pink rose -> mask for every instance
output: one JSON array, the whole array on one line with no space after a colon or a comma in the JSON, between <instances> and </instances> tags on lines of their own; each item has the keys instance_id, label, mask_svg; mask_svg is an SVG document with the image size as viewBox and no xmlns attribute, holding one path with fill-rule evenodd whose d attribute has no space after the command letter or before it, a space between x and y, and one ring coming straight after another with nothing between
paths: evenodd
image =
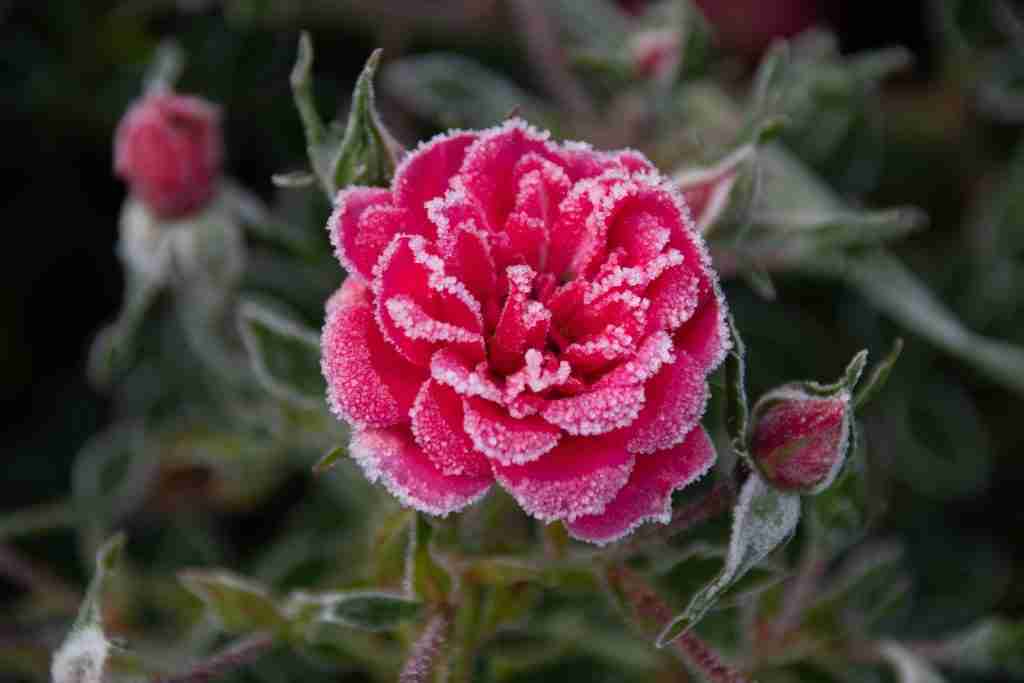
<instances>
[{"instance_id":1,"label":"pink rose","mask_svg":"<svg viewBox=\"0 0 1024 683\"><path fill-rule=\"evenodd\" d=\"M199 209L213 196L220 176L223 150L219 108L201 99L164 92L147 95L133 104L118 126L115 138L115 172L130 184L131 190L153 213L162 218L179 218Z\"/></svg>"},{"instance_id":2,"label":"pink rose","mask_svg":"<svg viewBox=\"0 0 1024 683\"><path fill-rule=\"evenodd\" d=\"M850 408L848 392L842 392L834 397L816 397L795 386L784 386L767 394L759 400L754 410L754 425L751 449L755 462L767 480L780 489L805 493L816 493L827 487L835 477L845 460L850 428Z\"/></svg>"},{"instance_id":3,"label":"pink rose","mask_svg":"<svg viewBox=\"0 0 1024 683\"><path fill-rule=\"evenodd\" d=\"M381 480L402 502L427 513L444 515L481 498L496 481L530 514L544 521L563 520L574 537L603 544L621 537L646 520L668 521L672 493L707 472L716 455L699 421L707 398L706 375L720 363L728 347L725 304L703 244L678 191L638 152L599 152L582 143L559 143L515 118L489 131L454 131L434 138L406 156L389 188L348 187L339 193L327 229L349 277L328 303L322 342L322 363L332 410L355 427L350 452L372 481Z\"/></svg>"}]
</instances>

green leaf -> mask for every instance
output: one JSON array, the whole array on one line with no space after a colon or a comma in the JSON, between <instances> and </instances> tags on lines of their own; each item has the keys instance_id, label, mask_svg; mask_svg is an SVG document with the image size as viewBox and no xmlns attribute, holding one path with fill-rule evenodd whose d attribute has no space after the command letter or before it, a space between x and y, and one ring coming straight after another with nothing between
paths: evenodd
<instances>
[{"instance_id":1,"label":"green leaf","mask_svg":"<svg viewBox=\"0 0 1024 683\"><path fill-rule=\"evenodd\" d=\"M339 188L352 184L385 186L389 183L396 166L395 152L397 145L380 121L374 105L373 79L379 63L381 51L377 50L371 54L354 88L348 120L343 132L337 121L326 128L316 109L312 84L313 46L309 34L304 32L300 37L297 57L291 76L293 95L305 132L308 156L314 172L328 196L332 201Z\"/></svg>"},{"instance_id":2,"label":"green leaf","mask_svg":"<svg viewBox=\"0 0 1024 683\"><path fill-rule=\"evenodd\" d=\"M940 348L972 365L996 382L1024 397L1024 349L1014 345L984 337L967 329L908 268L893 255L883 250L872 250L844 258L840 257L814 265L808 264L807 270L843 279L855 288L877 308L911 330L927 339Z\"/></svg>"},{"instance_id":3,"label":"green leaf","mask_svg":"<svg viewBox=\"0 0 1024 683\"><path fill-rule=\"evenodd\" d=\"M1013 621L1002 618L995 617L981 621L967 630L945 641L940 648L943 653L942 662L957 670L991 677L997 675L1015 679L1024 677L1024 621Z\"/></svg>"},{"instance_id":4,"label":"green leaf","mask_svg":"<svg viewBox=\"0 0 1024 683\"><path fill-rule=\"evenodd\" d=\"M233 633L241 633L278 630L285 625L285 619L277 604L267 588L251 580L228 571L218 570L185 570L179 574L179 580L188 591L201 600L223 630Z\"/></svg>"},{"instance_id":5,"label":"green leaf","mask_svg":"<svg viewBox=\"0 0 1024 683\"><path fill-rule=\"evenodd\" d=\"M331 161L330 170L335 189L354 184L363 185L388 186L397 166L395 151L398 146L380 121L375 107L373 82L380 60L381 50L377 49L370 56L354 87L348 121L339 148Z\"/></svg>"},{"instance_id":6,"label":"green leaf","mask_svg":"<svg viewBox=\"0 0 1024 683\"><path fill-rule=\"evenodd\" d=\"M80 528L84 534L86 547L95 547L118 524L141 505L148 489L156 474L159 462L147 448L147 436L140 425L122 422L91 438L76 456L72 470L72 497Z\"/></svg>"},{"instance_id":7,"label":"green leaf","mask_svg":"<svg viewBox=\"0 0 1024 683\"><path fill-rule=\"evenodd\" d=\"M156 47L153 58L147 69L144 79L144 87L146 91L153 91L172 90L180 77L184 69L186 58L184 51L175 40L164 40Z\"/></svg>"},{"instance_id":8,"label":"green leaf","mask_svg":"<svg viewBox=\"0 0 1024 683\"><path fill-rule=\"evenodd\" d=\"M124 534L118 534L104 543L96 553L94 574L75 621L60 648L54 653L51 668L53 680L59 683L66 681L99 682L103 677L104 671L112 646L104 631L102 602L109 578L119 565L125 540Z\"/></svg>"},{"instance_id":9,"label":"green leaf","mask_svg":"<svg viewBox=\"0 0 1024 683\"><path fill-rule=\"evenodd\" d=\"M943 677L925 660L904 647L894 642L885 642L879 648L881 656L889 662L897 676L899 683L944 683Z\"/></svg>"},{"instance_id":10,"label":"green leaf","mask_svg":"<svg viewBox=\"0 0 1024 683\"><path fill-rule=\"evenodd\" d=\"M524 118L544 127L551 128L551 116L540 102L503 77L464 57L455 54L435 53L402 59L388 65L382 75L383 83L390 94L419 116L433 121L443 128L483 128L495 125L508 117L511 111L519 111Z\"/></svg>"},{"instance_id":11,"label":"green leaf","mask_svg":"<svg viewBox=\"0 0 1024 683\"><path fill-rule=\"evenodd\" d=\"M320 369L319 337L315 332L279 315L268 308L254 302L245 302L239 307L238 319L243 340L257 377L263 386L274 396L306 406L321 405L324 394L324 382Z\"/></svg>"},{"instance_id":12,"label":"green leaf","mask_svg":"<svg viewBox=\"0 0 1024 683\"><path fill-rule=\"evenodd\" d=\"M788 540L796 528L800 512L800 499L797 495L782 493L771 488L758 476L752 474L743 485L736 503L726 563L721 572L694 596L685 610L664 627L656 642L658 647L663 647L688 631L718 602L728 589L735 584L770 553Z\"/></svg>"},{"instance_id":13,"label":"green leaf","mask_svg":"<svg viewBox=\"0 0 1024 683\"><path fill-rule=\"evenodd\" d=\"M781 212L761 211L756 214L754 230L778 240L793 258L793 252L803 253L802 258L812 259L817 251L873 246L902 239L912 233L925 228L928 222L926 214L914 207L901 207L892 209L864 211L842 209L833 211L803 210Z\"/></svg>"},{"instance_id":14,"label":"green leaf","mask_svg":"<svg viewBox=\"0 0 1024 683\"><path fill-rule=\"evenodd\" d=\"M859 386L854 396L853 403L854 410L859 409L877 395L885 385L891 372L903 349L903 342L902 338L897 338L894 343L888 355L880 362L876 366L866 381Z\"/></svg>"},{"instance_id":15,"label":"green leaf","mask_svg":"<svg viewBox=\"0 0 1024 683\"><path fill-rule=\"evenodd\" d=\"M318 620L370 631L391 630L404 621L414 618L420 614L423 605L418 601L401 595L383 592L365 591L340 592L321 595L316 598L323 608L318 616Z\"/></svg>"},{"instance_id":16,"label":"green leaf","mask_svg":"<svg viewBox=\"0 0 1024 683\"><path fill-rule=\"evenodd\" d=\"M347 446L341 445L333 448L319 460L313 467L313 472L316 476L324 474L332 469L337 465L339 461L347 455L348 451Z\"/></svg>"},{"instance_id":17,"label":"green leaf","mask_svg":"<svg viewBox=\"0 0 1024 683\"><path fill-rule=\"evenodd\" d=\"M453 581L449 572L435 556L432 545L434 531L423 515L417 513L412 523L413 533L411 539L406 571L406 581L414 594L426 602L437 604L446 603L453 586Z\"/></svg>"}]
</instances>

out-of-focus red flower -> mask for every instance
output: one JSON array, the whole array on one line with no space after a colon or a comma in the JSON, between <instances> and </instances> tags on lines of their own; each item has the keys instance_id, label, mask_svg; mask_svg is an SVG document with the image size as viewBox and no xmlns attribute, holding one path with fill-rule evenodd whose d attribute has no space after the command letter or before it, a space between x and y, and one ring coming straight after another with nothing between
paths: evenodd
<instances>
[{"instance_id":1,"label":"out-of-focus red flower","mask_svg":"<svg viewBox=\"0 0 1024 683\"><path fill-rule=\"evenodd\" d=\"M356 427L350 451L371 480L381 480L402 502L427 513L445 515L482 497L494 482L507 490L529 514L546 521L562 520L575 537L601 544L622 537L646 520L668 521L672 493L705 473L716 456L700 422L707 396L706 375L720 364L730 343L725 322L725 304L705 249L679 192L636 151L599 152L582 143L554 144L547 135L515 119L490 130L454 132L436 137L405 157L389 188L350 187L340 191L327 229L349 277L328 304L322 343L322 364L333 412Z\"/></svg>"},{"instance_id":2,"label":"out-of-focus red flower","mask_svg":"<svg viewBox=\"0 0 1024 683\"><path fill-rule=\"evenodd\" d=\"M179 218L198 210L213 196L220 178L223 150L219 108L201 99L167 92L159 92L144 96L131 107L118 126L115 138L115 172L129 184L132 192L156 215L162 218Z\"/></svg>"},{"instance_id":3,"label":"out-of-focus red flower","mask_svg":"<svg viewBox=\"0 0 1024 683\"><path fill-rule=\"evenodd\" d=\"M681 36L678 29L653 29L640 32L633 36L630 45L634 67L638 75L642 78L663 82L670 81L675 77L681 62Z\"/></svg>"},{"instance_id":4,"label":"out-of-focus red flower","mask_svg":"<svg viewBox=\"0 0 1024 683\"><path fill-rule=\"evenodd\" d=\"M731 50L750 56L760 55L774 40L792 37L811 27L821 19L817 0L695 0L697 5L715 28L726 46Z\"/></svg>"},{"instance_id":5,"label":"out-of-focus red flower","mask_svg":"<svg viewBox=\"0 0 1024 683\"><path fill-rule=\"evenodd\" d=\"M850 423L850 404L848 392L843 392L834 397L815 397L795 387L783 387L765 395L754 409L755 423L751 447L754 459L765 478L779 489L809 493L818 492L829 485L843 464L849 439Z\"/></svg>"}]
</instances>

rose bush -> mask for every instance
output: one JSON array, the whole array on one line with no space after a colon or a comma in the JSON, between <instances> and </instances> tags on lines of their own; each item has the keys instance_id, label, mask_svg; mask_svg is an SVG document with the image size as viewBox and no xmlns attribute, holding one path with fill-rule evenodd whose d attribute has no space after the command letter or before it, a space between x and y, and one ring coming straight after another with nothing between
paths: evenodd
<instances>
[{"instance_id":1,"label":"rose bush","mask_svg":"<svg viewBox=\"0 0 1024 683\"><path fill-rule=\"evenodd\" d=\"M716 457L700 421L708 393L706 375L718 366L729 346L725 304L705 249L681 194L637 151L599 152L581 143L557 143L516 118L485 131L455 131L436 137L404 157L390 188L350 187L338 193L328 228L338 257L350 276L328 303L322 338L322 367L333 412L355 428L350 451L370 480L380 480L406 505L441 516L479 500L496 481L530 514L544 521L563 520L574 537L602 544L621 537L646 520L668 520L672 492L699 478Z\"/></svg>"},{"instance_id":2,"label":"rose bush","mask_svg":"<svg viewBox=\"0 0 1024 683\"><path fill-rule=\"evenodd\" d=\"M132 193L144 203L152 213L163 219L180 218L197 210L207 203L215 193L221 172L223 147L219 108L200 98L161 91L146 95L133 105L119 124L115 138L115 172L130 185Z\"/></svg>"}]
</instances>

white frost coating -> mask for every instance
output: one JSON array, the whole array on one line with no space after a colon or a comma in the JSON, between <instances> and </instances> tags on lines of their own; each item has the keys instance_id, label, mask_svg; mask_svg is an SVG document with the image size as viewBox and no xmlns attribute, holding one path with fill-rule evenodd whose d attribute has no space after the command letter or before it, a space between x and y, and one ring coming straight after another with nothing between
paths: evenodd
<instances>
[{"instance_id":1,"label":"white frost coating","mask_svg":"<svg viewBox=\"0 0 1024 683\"><path fill-rule=\"evenodd\" d=\"M571 366L566 360L560 360L554 368L544 368L545 354L536 349L529 349L524 353L525 366L519 370L505 378L505 389L503 395L504 403L511 403L528 388L535 393L540 393L552 387L561 385L567 382L571 375ZM547 354L548 359L554 359L553 355Z\"/></svg>"},{"instance_id":2,"label":"white frost coating","mask_svg":"<svg viewBox=\"0 0 1024 683\"><path fill-rule=\"evenodd\" d=\"M446 517L449 513L456 512L482 499L490 489L489 485L481 485L481 490L469 496L461 495L450 490L443 492L437 501L431 502L415 495L406 487L399 483L389 470L382 466L382 458L395 453L382 453L387 448L401 448L401 444L385 444L381 438L367 438L365 431L358 431L353 435L349 448L349 454L362 469L367 480L373 485L379 480L392 495L403 505L435 516Z\"/></svg>"},{"instance_id":3,"label":"white frost coating","mask_svg":"<svg viewBox=\"0 0 1024 683\"><path fill-rule=\"evenodd\" d=\"M583 516L600 514L604 512L608 504L627 482L635 461L631 458L622 464L599 468L578 477L555 480L531 480L526 476L514 483L499 468L495 468L495 477L499 484L513 496L523 510L535 518L545 522L560 520L574 521Z\"/></svg>"},{"instance_id":4,"label":"white frost coating","mask_svg":"<svg viewBox=\"0 0 1024 683\"><path fill-rule=\"evenodd\" d=\"M884 641L879 647L879 652L890 664L897 674L899 683L944 683L944 678L933 668L931 664L903 646L893 641Z\"/></svg>"},{"instance_id":5,"label":"white frost coating","mask_svg":"<svg viewBox=\"0 0 1024 683\"><path fill-rule=\"evenodd\" d=\"M385 302L385 307L396 326L412 339L436 342L464 343L483 342L481 335L451 324L433 319L414 301L410 298L405 296L395 296Z\"/></svg>"},{"instance_id":6,"label":"white frost coating","mask_svg":"<svg viewBox=\"0 0 1024 683\"><path fill-rule=\"evenodd\" d=\"M599 357L608 360L624 357L634 350L634 340L621 325L609 324L604 331L585 342L576 342L568 346L564 352L568 355L575 355L587 358Z\"/></svg>"},{"instance_id":7,"label":"white frost coating","mask_svg":"<svg viewBox=\"0 0 1024 683\"><path fill-rule=\"evenodd\" d=\"M691 476L674 484L668 491L664 497L663 504L660 510L640 517L633 521L619 533L604 538L582 537L573 533L572 529L568 530L570 536L577 539L592 543L600 547L616 542L630 535L642 525L648 522L656 522L662 524L668 524L672 518L672 499L674 492L681 490L701 479L711 468L717 460L712 446L712 456L697 469L693 472Z\"/></svg>"},{"instance_id":8,"label":"white frost coating","mask_svg":"<svg viewBox=\"0 0 1024 683\"><path fill-rule=\"evenodd\" d=\"M787 540L796 528L800 513L800 496L775 491L758 476L751 475L741 489L735 509L727 560L718 584L727 586L739 578L754 565Z\"/></svg>"},{"instance_id":9,"label":"white frost coating","mask_svg":"<svg viewBox=\"0 0 1024 683\"><path fill-rule=\"evenodd\" d=\"M455 355L441 349L435 353L431 360L431 376L437 381L453 389L462 396L478 396L497 403L502 402L502 389L487 376L488 367L486 362L479 363L476 368L470 369Z\"/></svg>"},{"instance_id":10,"label":"white frost coating","mask_svg":"<svg viewBox=\"0 0 1024 683\"><path fill-rule=\"evenodd\" d=\"M659 330L646 338L632 359L621 364L603 377L595 384L595 388L602 388L616 386L631 386L641 384L651 378L661 369L663 365L675 362L676 357L673 351L671 336L663 330Z\"/></svg>"},{"instance_id":11,"label":"white frost coating","mask_svg":"<svg viewBox=\"0 0 1024 683\"><path fill-rule=\"evenodd\" d=\"M111 645L98 624L92 624L71 633L58 650L54 653L51 666L52 683L102 683L105 664Z\"/></svg>"},{"instance_id":12,"label":"white frost coating","mask_svg":"<svg viewBox=\"0 0 1024 683\"><path fill-rule=\"evenodd\" d=\"M589 304L603 295L621 286L638 287L645 287L653 282L667 270L672 267L680 265L685 261L682 253L675 249L671 249L640 265L627 267L621 266L614 266L611 271L600 275L598 280L590 284L584 296L584 303Z\"/></svg>"},{"instance_id":13,"label":"white frost coating","mask_svg":"<svg viewBox=\"0 0 1024 683\"><path fill-rule=\"evenodd\" d=\"M469 401L463 401L464 417L463 428L470 438L475 448L489 458L496 460L504 465L519 465L534 461L554 448L558 443L561 437L559 432L550 428L544 429L544 425L535 428L527 423L519 423L518 428L511 428L499 420L490 418L474 410Z\"/></svg>"},{"instance_id":14,"label":"white frost coating","mask_svg":"<svg viewBox=\"0 0 1024 683\"><path fill-rule=\"evenodd\" d=\"M542 417L570 434L588 436L603 434L629 425L637 418L644 403L644 389L641 385L631 387L609 387L572 397L552 400L541 412Z\"/></svg>"}]
</instances>

